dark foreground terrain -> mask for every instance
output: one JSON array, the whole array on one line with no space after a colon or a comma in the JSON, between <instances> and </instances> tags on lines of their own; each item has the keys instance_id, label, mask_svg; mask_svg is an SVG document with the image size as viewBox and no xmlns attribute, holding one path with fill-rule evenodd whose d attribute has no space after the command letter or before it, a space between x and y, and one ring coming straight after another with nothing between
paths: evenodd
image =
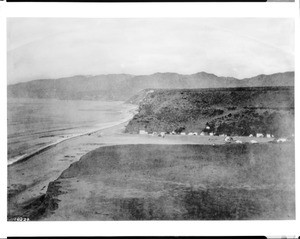
<instances>
[{"instance_id":1,"label":"dark foreground terrain","mask_svg":"<svg viewBox=\"0 0 300 239\"><path fill-rule=\"evenodd\" d=\"M88 153L62 173L60 177L49 185L46 194L25 206L22 215L28 217L32 220L254 220L295 219L294 156L294 143L288 143L278 144L267 143L252 145L248 144L202 145L125 145L102 147Z\"/></svg>"}]
</instances>

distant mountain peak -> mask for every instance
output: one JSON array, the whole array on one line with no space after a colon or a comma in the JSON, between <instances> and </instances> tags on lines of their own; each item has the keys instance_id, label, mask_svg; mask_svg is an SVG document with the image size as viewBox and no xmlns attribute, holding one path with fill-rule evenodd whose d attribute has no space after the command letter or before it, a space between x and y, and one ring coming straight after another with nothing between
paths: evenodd
<instances>
[{"instance_id":1,"label":"distant mountain peak","mask_svg":"<svg viewBox=\"0 0 300 239\"><path fill-rule=\"evenodd\" d=\"M157 72L153 74L150 75L155 76L156 76L165 75L163 76L170 75L180 75L178 73L170 72Z\"/></svg>"},{"instance_id":2,"label":"distant mountain peak","mask_svg":"<svg viewBox=\"0 0 300 239\"><path fill-rule=\"evenodd\" d=\"M209 73L203 71L199 72L192 75L201 76L206 76L217 77L219 77L214 74L210 73Z\"/></svg>"}]
</instances>

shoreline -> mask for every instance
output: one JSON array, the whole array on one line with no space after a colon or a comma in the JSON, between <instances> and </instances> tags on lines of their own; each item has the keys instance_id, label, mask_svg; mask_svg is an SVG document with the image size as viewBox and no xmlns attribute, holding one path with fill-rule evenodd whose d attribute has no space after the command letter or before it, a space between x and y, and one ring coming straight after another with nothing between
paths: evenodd
<instances>
[{"instance_id":1,"label":"shoreline","mask_svg":"<svg viewBox=\"0 0 300 239\"><path fill-rule=\"evenodd\" d=\"M22 160L16 162L7 166L8 174L8 182L7 187L8 203L7 216L19 214L17 212L24 212L24 206L45 194L50 182L56 180L64 170L68 168L72 163L77 161L85 154L103 145L102 141L110 135L122 134L125 126L135 114L137 109L137 105L131 105L131 107L126 109L124 113L125 117L120 121L103 125L102 126L84 133L67 138L54 143L29 155L23 156Z\"/></svg>"},{"instance_id":2,"label":"shoreline","mask_svg":"<svg viewBox=\"0 0 300 239\"><path fill-rule=\"evenodd\" d=\"M125 123L130 121L134 115L136 110L136 108L128 110L129 115L125 118L117 122L111 123L104 123L103 122L102 127L95 129L86 132L73 135L56 141L40 148L32 152L28 153L8 159L7 165L9 167L16 164L23 162L45 151L50 149L63 142L83 136L96 133L99 131L111 128Z\"/></svg>"}]
</instances>

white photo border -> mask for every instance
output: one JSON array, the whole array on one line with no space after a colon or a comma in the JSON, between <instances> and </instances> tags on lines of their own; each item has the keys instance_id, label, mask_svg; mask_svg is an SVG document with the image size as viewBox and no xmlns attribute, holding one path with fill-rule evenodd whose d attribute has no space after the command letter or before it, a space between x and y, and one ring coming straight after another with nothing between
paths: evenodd
<instances>
[{"instance_id":1,"label":"white photo border","mask_svg":"<svg viewBox=\"0 0 300 239\"><path fill-rule=\"evenodd\" d=\"M299 69L299 46L296 42L300 42L299 33L299 0L294 3L176 3L10 3L0 2L0 85L1 128L0 167L0 237L13 236L216 236L261 235L278 237L279 236L300 236L299 209L299 164L298 160L300 146L298 138L299 128L296 122L296 216L296 220L286 221L111 221L75 222L7 222L7 104L6 91L7 87L6 56L6 19L10 17L41 17L104 18L186 18L196 17L203 18L207 17L226 18L292 18L295 22L295 103L296 107L300 101L297 91L299 87L297 81ZM296 109L295 120L299 123L299 113Z\"/></svg>"}]
</instances>

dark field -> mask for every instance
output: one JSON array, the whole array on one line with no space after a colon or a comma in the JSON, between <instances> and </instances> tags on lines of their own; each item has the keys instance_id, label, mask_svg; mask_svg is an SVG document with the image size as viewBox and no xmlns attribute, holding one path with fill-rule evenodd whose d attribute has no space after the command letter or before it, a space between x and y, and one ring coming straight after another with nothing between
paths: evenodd
<instances>
[{"instance_id":1,"label":"dark field","mask_svg":"<svg viewBox=\"0 0 300 239\"><path fill-rule=\"evenodd\" d=\"M97 149L83 156L80 161L74 163L56 180L49 187L44 199L29 206L28 216L33 212L31 220L56 220L258 220L270 220L295 219L294 158L294 144L269 144L252 145L248 144L238 145L137 145L110 146Z\"/></svg>"}]
</instances>

